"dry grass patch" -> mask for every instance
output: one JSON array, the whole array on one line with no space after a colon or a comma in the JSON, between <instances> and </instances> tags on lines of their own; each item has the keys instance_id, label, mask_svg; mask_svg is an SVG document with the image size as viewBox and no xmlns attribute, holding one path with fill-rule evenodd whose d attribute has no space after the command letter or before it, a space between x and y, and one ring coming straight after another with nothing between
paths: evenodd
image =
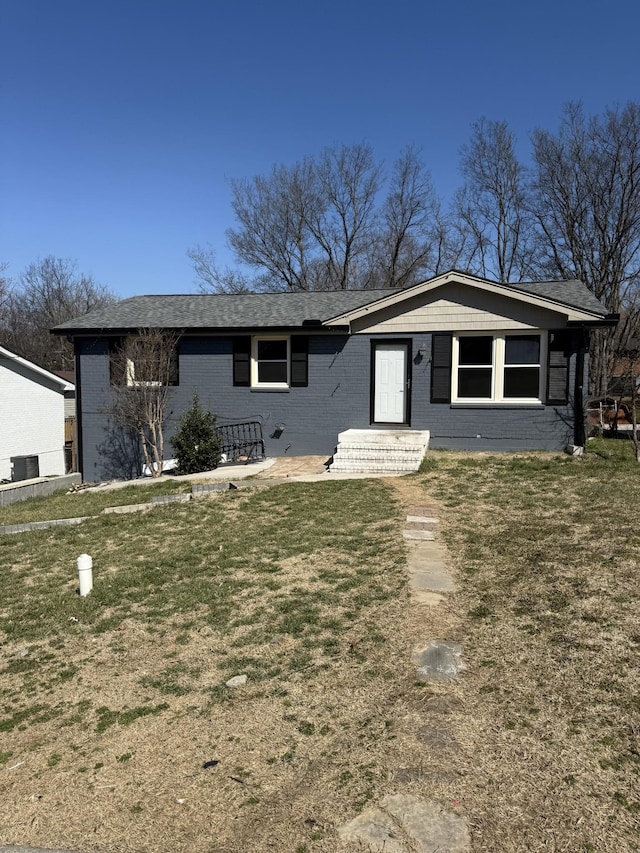
<instances>
[{"instance_id":1,"label":"dry grass patch","mask_svg":"<svg viewBox=\"0 0 640 853\"><path fill-rule=\"evenodd\" d=\"M639 850L640 806L640 705L638 701L640 582L640 471L622 442L593 445L597 451L580 460L563 457L476 457L470 454L434 454L424 466L421 481L425 494L440 501L443 528L459 577L460 635L470 669L464 678L467 719L461 725L460 737L467 740L470 760L464 786L467 810L474 827L474 847L478 850L520 851L524 850L627 851Z\"/></svg>"},{"instance_id":2,"label":"dry grass patch","mask_svg":"<svg viewBox=\"0 0 640 853\"><path fill-rule=\"evenodd\" d=\"M384 793L415 746L403 724L412 702L425 694L412 680L406 652L412 641L406 621L407 598L401 511L388 484L359 481L321 484L290 484L157 509L144 516L103 517L76 527L3 537L0 541L0 565L19 570L2 569L4 594L0 608L4 666L0 674L0 728L4 761L0 763L0 821L7 842L111 851L174 849L196 851L338 849L335 827ZM86 600L75 595L75 557L85 551L93 556L95 588ZM246 687L231 690L224 683L238 673L249 675Z\"/></svg>"}]
</instances>

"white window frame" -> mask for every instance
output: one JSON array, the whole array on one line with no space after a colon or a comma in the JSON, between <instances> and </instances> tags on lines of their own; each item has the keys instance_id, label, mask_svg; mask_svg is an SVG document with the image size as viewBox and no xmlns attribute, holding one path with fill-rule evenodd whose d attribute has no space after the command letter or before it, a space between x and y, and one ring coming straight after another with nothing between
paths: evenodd
<instances>
[{"instance_id":1,"label":"white window frame","mask_svg":"<svg viewBox=\"0 0 640 853\"><path fill-rule=\"evenodd\" d=\"M291 345L290 336L286 335L281 335L274 334L270 335L261 335L252 337L251 348L251 387L260 388L265 388L282 389L290 387L291 362ZM286 341L286 382L259 382L259 370L258 347L261 341Z\"/></svg>"},{"instance_id":2,"label":"white window frame","mask_svg":"<svg viewBox=\"0 0 640 853\"><path fill-rule=\"evenodd\" d=\"M463 404L486 404L497 403L510 405L529 404L539 404L544 401L545 393L546 372L544 368L547 362L547 333L541 330L511 329L496 331L479 331L454 333L452 352L452 402ZM491 371L492 369L491 396L478 398L462 397L458 396L458 368L473 369L473 365L459 365L459 340L466 337L493 337ZM539 394L535 397L504 397L504 387L505 367L539 367ZM539 364L505 364L506 336L524 336L526 335L535 336L540 339L540 349ZM490 365L477 365L478 369L487 369Z\"/></svg>"},{"instance_id":3,"label":"white window frame","mask_svg":"<svg viewBox=\"0 0 640 853\"><path fill-rule=\"evenodd\" d=\"M126 358L126 383L128 387L161 387L162 383L159 381L139 381L135 379L135 361L130 358Z\"/></svg>"}]
</instances>

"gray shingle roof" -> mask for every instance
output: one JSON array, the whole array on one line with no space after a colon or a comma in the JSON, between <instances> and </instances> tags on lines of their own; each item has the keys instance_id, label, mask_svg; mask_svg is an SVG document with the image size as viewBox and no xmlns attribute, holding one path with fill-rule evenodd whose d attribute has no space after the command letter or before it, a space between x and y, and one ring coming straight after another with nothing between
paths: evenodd
<instances>
[{"instance_id":1,"label":"gray shingle roof","mask_svg":"<svg viewBox=\"0 0 640 853\"><path fill-rule=\"evenodd\" d=\"M300 327L304 321L324 320L361 306L389 294L389 290L379 291L351 291L275 293L219 294L136 296L97 310L77 319L71 320L56 327L56 331L106 330L110 328L135 329L144 327L214 329L237 328Z\"/></svg>"},{"instance_id":2,"label":"gray shingle roof","mask_svg":"<svg viewBox=\"0 0 640 853\"><path fill-rule=\"evenodd\" d=\"M188 329L296 328L302 326L305 321L326 321L390 295L392 291L386 290L277 293L217 294L136 296L96 310L84 316L58 325L54 331L61 333L105 332L109 330L133 330L145 327ZM585 310L604 317L606 309L579 280L555 282L528 282L508 285L515 291L542 297L567 306Z\"/></svg>"},{"instance_id":3,"label":"gray shingle roof","mask_svg":"<svg viewBox=\"0 0 640 853\"><path fill-rule=\"evenodd\" d=\"M510 285L512 289L521 291L552 300L571 307L605 315L607 311L603 305L580 280L569 280L567 281L530 282L523 282Z\"/></svg>"}]
</instances>

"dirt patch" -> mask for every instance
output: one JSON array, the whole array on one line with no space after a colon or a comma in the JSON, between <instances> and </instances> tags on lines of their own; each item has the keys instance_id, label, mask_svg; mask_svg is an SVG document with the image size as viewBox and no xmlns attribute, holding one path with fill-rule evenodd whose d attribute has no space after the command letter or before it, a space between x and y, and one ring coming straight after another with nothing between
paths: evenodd
<instances>
[{"instance_id":1,"label":"dirt patch","mask_svg":"<svg viewBox=\"0 0 640 853\"><path fill-rule=\"evenodd\" d=\"M283 456L281 457L276 457L272 466L257 475L255 479L270 479L287 478L297 476L315 475L326 473L328 464L330 460L325 456L297 456L291 457Z\"/></svg>"}]
</instances>

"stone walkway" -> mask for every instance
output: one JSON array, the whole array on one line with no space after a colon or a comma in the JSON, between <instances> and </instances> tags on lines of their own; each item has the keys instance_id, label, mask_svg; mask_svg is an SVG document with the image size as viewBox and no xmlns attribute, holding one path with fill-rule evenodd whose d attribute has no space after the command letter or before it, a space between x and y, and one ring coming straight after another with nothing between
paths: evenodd
<instances>
[{"instance_id":1,"label":"stone walkway","mask_svg":"<svg viewBox=\"0 0 640 853\"><path fill-rule=\"evenodd\" d=\"M378 803L338 829L339 836L346 842L370 853L469 853L470 837L466 819L442 808L436 801L409 795L396 794L382 798ZM409 549L407 564L413 606L432 608L440 605L455 588L448 566L448 551L437 539L438 519L434 510L427 506L414 506L409 509L402 534ZM415 645L408 656L415 669L416 679L429 683L453 681L464 667L461 647L456 644L430 637ZM432 749L449 749L457 747L454 737L444 725L422 725L416 733L416 740ZM439 704L446 705L446 697L442 697Z\"/></svg>"}]
</instances>

